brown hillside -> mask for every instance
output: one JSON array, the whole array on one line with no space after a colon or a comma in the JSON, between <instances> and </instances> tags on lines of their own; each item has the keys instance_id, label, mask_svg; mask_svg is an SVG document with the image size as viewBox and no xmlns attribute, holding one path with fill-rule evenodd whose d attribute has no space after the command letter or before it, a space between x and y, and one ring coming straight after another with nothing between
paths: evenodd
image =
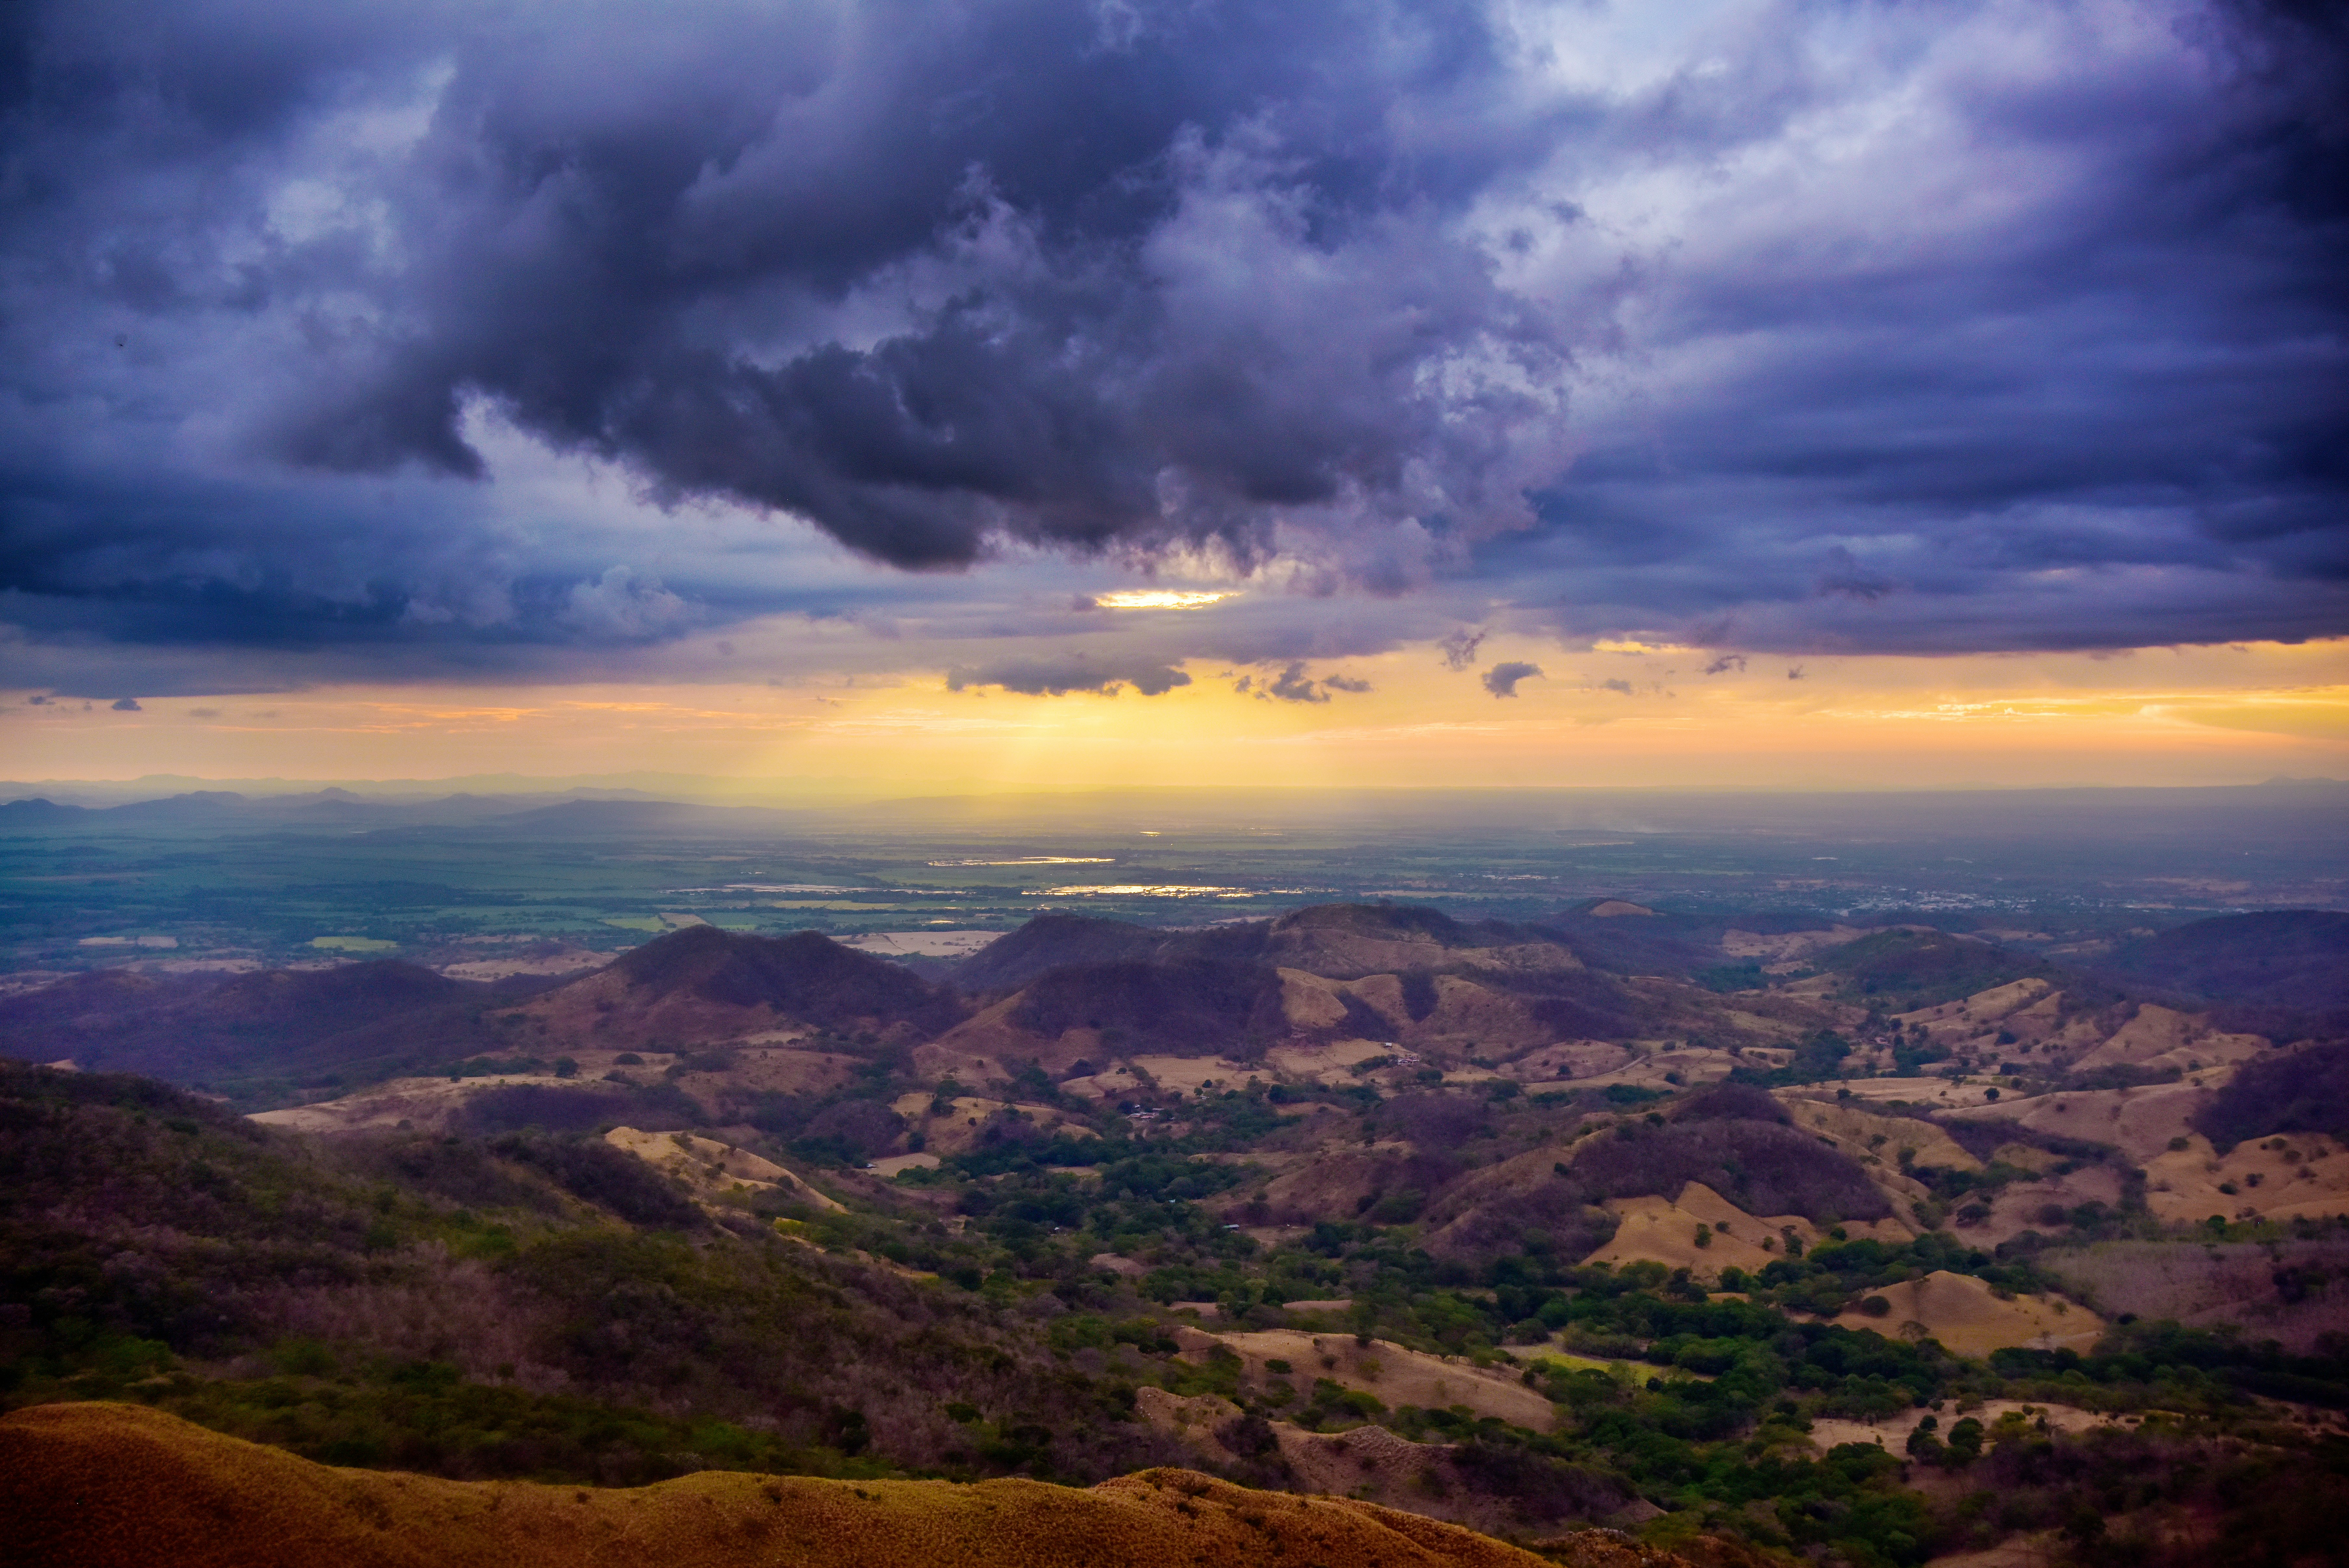
<instances>
[{"instance_id":1,"label":"brown hillside","mask_svg":"<svg viewBox=\"0 0 2349 1568\"><path fill-rule=\"evenodd\" d=\"M1351 980L1381 973L1471 970L1533 973L1580 971L1583 966L1570 950L1522 929L1463 925L1434 910L1422 908L1336 904L1309 907L1282 917L1269 929L1266 955L1269 962L1334 979Z\"/></svg>"},{"instance_id":2,"label":"brown hillside","mask_svg":"<svg viewBox=\"0 0 2349 1568\"><path fill-rule=\"evenodd\" d=\"M795 1023L847 1033L869 1030L926 1038L959 1021L964 1008L952 993L885 960L852 950L812 930L776 940L697 925L646 943L604 969L550 992L517 1011L528 1032L515 1041L533 1047L559 1044L659 1048L734 1040Z\"/></svg>"},{"instance_id":3,"label":"brown hillside","mask_svg":"<svg viewBox=\"0 0 2349 1568\"><path fill-rule=\"evenodd\" d=\"M1545 1560L1457 1527L1357 1501L1253 1491L1182 1470L1151 1470L1082 1490L1012 1479L979 1483L830 1480L709 1471L633 1490L466 1481L324 1467L129 1405L38 1406L0 1420L0 1511L18 1560L61 1568L170 1563L180 1568L534 1568L626 1563L636 1568L771 1565L783 1568L1062 1568L1116 1563L1127 1568L1190 1568L1201 1562L1278 1561L1293 1568L1532 1568ZM1575 1538L1567 1560L1611 1568L1676 1564L1680 1560L1597 1535Z\"/></svg>"},{"instance_id":4,"label":"brown hillside","mask_svg":"<svg viewBox=\"0 0 2349 1568\"><path fill-rule=\"evenodd\" d=\"M378 1070L412 1062L457 1059L506 1043L481 1021L484 1008L525 992L451 980L413 964L387 960L318 969L287 969L233 975L156 978L114 971L100 971L0 1002L0 1054L32 1062L72 1058L86 1070L134 1072L183 1084L207 1082L229 1088L243 1077Z\"/></svg>"}]
</instances>

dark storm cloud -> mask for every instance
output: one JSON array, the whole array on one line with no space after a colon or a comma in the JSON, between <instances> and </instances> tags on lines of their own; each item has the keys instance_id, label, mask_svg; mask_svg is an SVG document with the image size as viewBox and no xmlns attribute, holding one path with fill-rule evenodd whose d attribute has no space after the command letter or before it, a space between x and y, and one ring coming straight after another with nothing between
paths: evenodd
<instances>
[{"instance_id":1,"label":"dark storm cloud","mask_svg":"<svg viewBox=\"0 0 2349 1568\"><path fill-rule=\"evenodd\" d=\"M855 549L904 566L966 564L996 535L1081 546L1218 536L1245 550L1260 545L1265 509L1341 503L1407 515L1405 466L1422 464L1453 510L1514 510L1515 493L1477 493L1524 400L1432 389L1428 371L1483 338L1507 359L1553 359L1548 327L1495 290L1479 254L1419 215L1452 212L1535 140L1526 123L1478 123L1506 89L1495 39L1473 9L1453 4L1226 4L1112 13L1084 5L1019 3L957 8L877 0L862 5L502 8L405 36L254 20L263 61L236 81L222 59L234 40L202 36L188 57L145 53L136 85L98 29L48 17L35 53L98 54L126 100L153 97L159 165L192 137L199 168L281 136L353 66L398 72L431 47L447 72L426 135L376 177L385 254L297 244L237 271L239 298L299 297L324 318L261 433L279 456L325 471L486 472L461 420L475 397L550 444L623 461L663 497L714 496L804 514ZM105 280L137 306L162 311L203 296L171 267L175 234L112 235ZM35 91L39 163L67 172L85 106ZM1419 130L1390 111L1402 102L1432 117ZM310 53L315 77L267 68Z\"/></svg>"},{"instance_id":2,"label":"dark storm cloud","mask_svg":"<svg viewBox=\"0 0 2349 1568\"><path fill-rule=\"evenodd\" d=\"M1378 0L529 6L77 2L13 7L1 23L0 620L22 629L8 663L47 686L73 661L150 692L283 684L298 674L584 669L762 614L851 618L957 603L936 576L885 587L841 574L762 514L801 516L858 553L899 566L1041 571L1022 551L1279 561L1298 599L1423 594L1437 605L1384 623L1468 669L1492 609L1576 637L1656 631L1720 649L1947 651L2323 636L2349 625L2348 85L2340 10L2303 4L1861 9L1755 1L1672 13ZM1332 654L1319 631L1268 629L1259 607L1186 620L1196 647L1115 656L1163 672L1187 651L1249 663ZM649 506L544 473L548 453L581 456Z\"/></svg>"},{"instance_id":3,"label":"dark storm cloud","mask_svg":"<svg viewBox=\"0 0 2349 1568\"><path fill-rule=\"evenodd\" d=\"M1670 405L1599 431L1581 462L1543 498L1541 529L1488 547L1490 569L1556 594L1554 625L1585 635L1636 626L1733 647L1951 651L2133 645L2340 634L2349 621L2349 14L2336 7L2226 5L2150 13L2125 52L2002 74L1995 50L1945 43L1966 71L1919 74L1963 126L1942 164L1912 163L1917 195L1878 185L1883 222L1830 255L1792 232L1818 220L1812 186L1852 178L1849 161L1775 192L1789 215L1766 249L1686 261L1654 290L1651 352L1707 358ZM1995 193L1997 221L1952 230L1907 214L1969 187ZM1725 230L1753 223L1754 212L1733 199L1715 216Z\"/></svg>"}]
</instances>

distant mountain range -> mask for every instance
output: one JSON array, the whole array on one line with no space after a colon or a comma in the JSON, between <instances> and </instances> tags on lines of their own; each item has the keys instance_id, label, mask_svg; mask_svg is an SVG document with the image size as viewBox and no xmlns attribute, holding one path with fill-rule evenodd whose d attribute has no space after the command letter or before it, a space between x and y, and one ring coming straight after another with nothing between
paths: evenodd
<instances>
[{"instance_id":1,"label":"distant mountain range","mask_svg":"<svg viewBox=\"0 0 2349 1568\"><path fill-rule=\"evenodd\" d=\"M1465 921L1410 905L1321 905L1268 920L1178 931L1057 913L1040 916L934 979L812 931L780 939L696 926L655 939L585 976L466 982L395 960L224 977L99 970L0 1001L0 1051L19 1059L140 1073L229 1093L242 1105L276 1105L480 1057L534 1059L719 1049L751 1039L803 1052L896 1051L924 1082L1096 1081L1102 1094L1164 1074L1152 1060L1225 1061L1260 1076L1342 1082L1358 1061L1416 1057L1433 1076L1465 1074L1514 1083L1695 1083L1729 1074L1823 1073L1804 1042L1826 1031L1868 1072L1936 1061L2045 1078L2067 1069L2158 1072L2132 1064L2154 1050L2098 1054L2139 996L2175 1007L2251 1008L2278 1040L2349 1032L2349 914L2287 910L2206 920L2127 946L2089 973L1975 938L1912 926L1853 934L1763 973L1759 959L1723 967L1725 942L1793 952L1826 932L1782 936L1596 899L1548 923ZM775 1086L812 1092L832 1070ZM1993 1015L1965 1000L2006 996Z\"/></svg>"},{"instance_id":2,"label":"distant mountain range","mask_svg":"<svg viewBox=\"0 0 2349 1568\"><path fill-rule=\"evenodd\" d=\"M653 788L498 776L445 782L396 781L287 791L254 780L240 789L176 779L141 783L0 783L0 834L56 826L253 821L455 824L536 811L602 805L670 808L637 815L586 811L551 820L604 830L633 823L657 825L795 822L840 814L879 821L924 818L1093 826L1128 823L1137 812L1214 820L1236 813L1265 820L1360 821L1396 828L1470 823L1578 823L1595 829L1740 834L1833 831L2058 844L2078 838L2147 840L2254 822L2266 836L2306 830L2336 839L2349 782L2279 777L2253 785L1761 793L1605 789L1379 790L1172 789L882 799L832 784L782 803L748 798L738 782L640 775Z\"/></svg>"}]
</instances>

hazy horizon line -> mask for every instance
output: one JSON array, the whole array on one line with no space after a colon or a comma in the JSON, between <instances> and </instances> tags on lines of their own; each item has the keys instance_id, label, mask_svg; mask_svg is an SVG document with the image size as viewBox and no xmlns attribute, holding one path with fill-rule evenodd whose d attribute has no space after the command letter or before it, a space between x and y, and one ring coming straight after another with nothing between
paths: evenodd
<instances>
[{"instance_id":1,"label":"hazy horizon line","mask_svg":"<svg viewBox=\"0 0 2349 1568\"><path fill-rule=\"evenodd\" d=\"M0 805L46 797L53 792L153 800L182 794L214 792L271 795L343 791L360 795L556 794L592 791L625 792L658 801L662 789L701 798L673 801L684 805L821 798L828 804L899 804L936 801L1234 795L1425 797L1738 796L2006 794L2093 792L2114 794L2170 794L2277 787L2349 788L2349 779L2276 774L2233 783L2119 784L2098 782L2013 784L1984 781L1910 785L1757 784L1350 784L1337 786L1317 784L1140 784L1056 789L1033 786L909 792L874 781L801 776L748 780L722 775L630 772L542 775L505 773L454 774L430 778L302 778L153 774L121 779L60 779L0 781Z\"/></svg>"}]
</instances>

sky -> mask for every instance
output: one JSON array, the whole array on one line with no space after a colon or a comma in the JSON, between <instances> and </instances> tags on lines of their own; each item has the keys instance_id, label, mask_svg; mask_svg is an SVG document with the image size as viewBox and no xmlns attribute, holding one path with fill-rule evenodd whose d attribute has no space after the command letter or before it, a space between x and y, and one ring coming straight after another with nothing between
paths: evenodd
<instances>
[{"instance_id":1,"label":"sky","mask_svg":"<svg viewBox=\"0 0 2349 1568\"><path fill-rule=\"evenodd\" d=\"M1154 783L1824 787L2211 783L2349 774L2349 20L2319 0L1866 3L1225 0L686 5L30 0L0 22L0 770L17 779L693 772L792 790L1043 788Z\"/></svg>"}]
</instances>

